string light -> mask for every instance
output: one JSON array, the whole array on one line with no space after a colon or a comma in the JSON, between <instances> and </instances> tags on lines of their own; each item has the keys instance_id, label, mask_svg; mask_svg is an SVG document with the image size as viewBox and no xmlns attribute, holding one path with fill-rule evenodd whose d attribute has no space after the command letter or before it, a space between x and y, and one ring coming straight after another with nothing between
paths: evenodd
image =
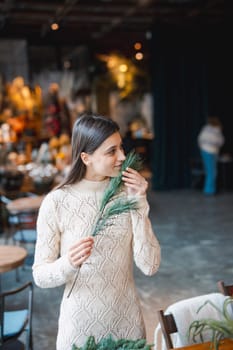
<instances>
[{"instance_id":1,"label":"string light","mask_svg":"<svg viewBox=\"0 0 233 350\"><path fill-rule=\"evenodd\" d=\"M51 28L54 32L55 31L59 29L59 27L58 23L55 22L51 24Z\"/></svg>"},{"instance_id":2,"label":"string light","mask_svg":"<svg viewBox=\"0 0 233 350\"><path fill-rule=\"evenodd\" d=\"M128 68L129 67L125 64L121 64L119 67L119 71L123 73L127 72Z\"/></svg>"},{"instance_id":3,"label":"string light","mask_svg":"<svg viewBox=\"0 0 233 350\"><path fill-rule=\"evenodd\" d=\"M135 50L140 50L142 48L142 44L140 42L136 42L134 45Z\"/></svg>"},{"instance_id":4,"label":"string light","mask_svg":"<svg viewBox=\"0 0 233 350\"><path fill-rule=\"evenodd\" d=\"M141 52L137 52L135 55L136 60L142 60L143 58L143 53Z\"/></svg>"}]
</instances>

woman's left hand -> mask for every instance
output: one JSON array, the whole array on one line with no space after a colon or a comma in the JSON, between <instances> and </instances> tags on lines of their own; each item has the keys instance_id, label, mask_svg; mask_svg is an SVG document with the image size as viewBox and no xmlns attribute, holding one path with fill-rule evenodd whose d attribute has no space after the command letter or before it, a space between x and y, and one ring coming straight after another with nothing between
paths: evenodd
<instances>
[{"instance_id":1,"label":"woman's left hand","mask_svg":"<svg viewBox=\"0 0 233 350\"><path fill-rule=\"evenodd\" d=\"M142 175L137 171L131 168L127 168L125 172L124 170L122 173L122 180L123 180L126 187L127 187L127 191L129 195L145 195L148 188L148 183Z\"/></svg>"}]
</instances>

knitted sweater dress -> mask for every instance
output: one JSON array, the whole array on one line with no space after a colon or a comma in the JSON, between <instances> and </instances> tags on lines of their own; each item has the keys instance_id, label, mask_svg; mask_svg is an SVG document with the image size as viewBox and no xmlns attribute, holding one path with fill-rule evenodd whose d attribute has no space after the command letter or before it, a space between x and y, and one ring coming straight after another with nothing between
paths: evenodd
<instances>
[{"instance_id":1,"label":"knitted sweater dress","mask_svg":"<svg viewBox=\"0 0 233 350\"><path fill-rule=\"evenodd\" d=\"M81 238L91 234L99 209L104 190L110 181L108 180L98 182L83 180L73 185L67 185L63 188L52 191L44 199L39 212L37 224L38 235L35 252L35 258L33 266L33 275L36 285L42 288L50 288L65 285L58 325L57 350L71 350L73 343L80 347L84 344L88 336L93 335L97 341L110 334L117 339L121 338L136 339L146 337L142 315L133 277L133 259L138 267L147 275L153 275L157 270L160 263L160 247L158 241L153 232L148 215L149 207L145 196L138 197L139 209L116 216L109 220L109 225L94 238L94 245L91 255L80 267L78 277L71 295L67 297L75 277L77 271L69 262L67 253L70 246ZM127 194L123 192L119 195L125 196Z\"/></svg>"}]
</instances>

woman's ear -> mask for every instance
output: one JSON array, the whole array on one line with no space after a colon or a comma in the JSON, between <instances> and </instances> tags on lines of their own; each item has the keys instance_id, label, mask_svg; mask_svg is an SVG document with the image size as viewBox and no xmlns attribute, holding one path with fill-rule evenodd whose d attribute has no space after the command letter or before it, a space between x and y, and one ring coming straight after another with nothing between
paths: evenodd
<instances>
[{"instance_id":1,"label":"woman's ear","mask_svg":"<svg viewBox=\"0 0 233 350\"><path fill-rule=\"evenodd\" d=\"M82 151L81 155L80 155L83 162L86 166L89 164L89 155L87 153L83 152Z\"/></svg>"}]
</instances>

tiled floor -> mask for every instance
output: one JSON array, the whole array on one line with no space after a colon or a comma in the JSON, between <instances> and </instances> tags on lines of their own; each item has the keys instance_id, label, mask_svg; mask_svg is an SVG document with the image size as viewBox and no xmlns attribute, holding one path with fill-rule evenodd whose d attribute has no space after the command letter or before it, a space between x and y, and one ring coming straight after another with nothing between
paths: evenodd
<instances>
[{"instance_id":1,"label":"tiled floor","mask_svg":"<svg viewBox=\"0 0 233 350\"><path fill-rule=\"evenodd\" d=\"M164 308L173 302L184 298L217 291L216 282L220 279L233 283L233 248L233 192L221 193L213 197L204 197L200 191L184 190L181 191L159 192L149 192L148 197L151 207L150 214L153 226L162 247L162 262L158 273L152 277L147 277L135 268L135 278L142 304L147 332L148 341L153 343L153 332L157 323L156 310L160 308ZM56 332L60 298L62 292L61 288L55 289L40 289L35 286L34 314L33 325L35 350L55 350ZM2 275L4 289L15 284L15 271ZM21 282L32 278L30 269L20 271Z\"/></svg>"}]
</instances>

